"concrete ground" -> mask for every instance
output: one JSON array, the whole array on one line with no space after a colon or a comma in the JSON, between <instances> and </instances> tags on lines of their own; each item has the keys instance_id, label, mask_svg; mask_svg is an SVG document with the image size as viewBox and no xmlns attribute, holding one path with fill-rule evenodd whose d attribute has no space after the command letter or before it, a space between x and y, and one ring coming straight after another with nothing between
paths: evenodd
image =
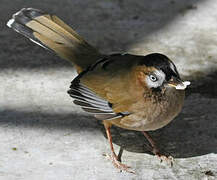
<instances>
[{"instance_id":1,"label":"concrete ground","mask_svg":"<svg viewBox=\"0 0 217 180\"><path fill-rule=\"evenodd\" d=\"M217 179L217 43L217 0L168 0L160 1L154 0L150 1L146 0L135 1L125 0L91 0L61 0L28 1L24 0L0 0L0 87L0 179L5 180L46 180L91 179L95 180L120 179L181 179L185 180L204 179ZM72 100L66 92L69 87L71 81L76 74L72 66L67 62L33 44L20 35L7 28L5 24L11 15L23 7L31 7L38 8L57 15L70 25L93 45L105 53L121 51L139 54L145 54L151 52L160 52L169 56L175 63L183 78L191 80L193 84L188 88L185 104L182 112L173 122L164 128L151 133L163 151L175 157L175 162L172 168L165 163L161 163L148 151L145 138L138 132L122 130L114 127L112 133L116 151L121 145L124 149L122 158L124 163L130 165L137 174L119 173L102 154L110 152L104 130L101 124L88 114L83 112L77 107L73 105Z\"/></svg>"}]
</instances>

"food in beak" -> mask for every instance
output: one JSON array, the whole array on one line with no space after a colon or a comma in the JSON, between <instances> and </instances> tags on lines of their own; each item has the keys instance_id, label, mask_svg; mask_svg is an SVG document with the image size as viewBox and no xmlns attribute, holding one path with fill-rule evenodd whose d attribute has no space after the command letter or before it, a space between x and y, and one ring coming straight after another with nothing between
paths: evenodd
<instances>
[{"instance_id":1,"label":"food in beak","mask_svg":"<svg viewBox=\"0 0 217 180\"><path fill-rule=\"evenodd\" d=\"M178 90L182 90L186 89L187 86L190 85L190 81L183 81L180 79L176 78L172 78L167 84L169 86L174 87Z\"/></svg>"},{"instance_id":2,"label":"food in beak","mask_svg":"<svg viewBox=\"0 0 217 180\"><path fill-rule=\"evenodd\" d=\"M183 90L186 89L187 86L190 85L190 81L186 81L182 82L176 85L175 88L179 90Z\"/></svg>"}]
</instances>

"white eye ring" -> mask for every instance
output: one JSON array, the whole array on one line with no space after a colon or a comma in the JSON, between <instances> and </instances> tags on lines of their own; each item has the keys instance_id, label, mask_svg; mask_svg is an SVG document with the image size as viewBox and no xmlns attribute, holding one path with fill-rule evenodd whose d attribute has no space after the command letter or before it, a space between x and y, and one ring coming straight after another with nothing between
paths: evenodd
<instances>
[{"instance_id":1,"label":"white eye ring","mask_svg":"<svg viewBox=\"0 0 217 180\"><path fill-rule=\"evenodd\" d=\"M156 82L158 80L157 77L151 74L152 75L149 75L150 80L154 82Z\"/></svg>"}]
</instances>

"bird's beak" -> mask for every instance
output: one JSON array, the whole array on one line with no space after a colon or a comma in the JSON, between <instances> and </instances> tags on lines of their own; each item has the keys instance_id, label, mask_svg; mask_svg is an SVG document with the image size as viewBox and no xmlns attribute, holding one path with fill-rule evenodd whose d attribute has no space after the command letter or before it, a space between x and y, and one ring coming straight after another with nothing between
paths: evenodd
<instances>
[{"instance_id":1,"label":"bird's beak","mask_svg":"<svg viewBox=\"0 0 217 180\"><path fill-rule=\"evenodd\" d=\"M179 78L175 77L173 77L165 84L170 87L174 87L179 90L183 90L186 89L187 86L191 84L190 83L189 81L183 81Z\"/></svg>"}]
</instances>

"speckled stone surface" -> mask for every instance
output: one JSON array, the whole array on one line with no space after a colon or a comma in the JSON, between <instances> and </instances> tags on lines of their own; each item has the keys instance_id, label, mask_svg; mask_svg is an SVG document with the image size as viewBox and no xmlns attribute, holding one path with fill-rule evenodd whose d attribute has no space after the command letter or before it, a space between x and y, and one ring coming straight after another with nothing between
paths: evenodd
<instances>
[{"instance_id":1,"label":"speckled stone surface","mask_svg":"<svg viewBox=\"0 0 217 180\"><path fill-rule=\"evenodd\" d=\"M17 0L11 1L1 0L0 13L0 138L0 180L39 180L97 179L95 180L120 179L128 180L173 179L194 180L203 179L217 179L217 37L217 2L213 0L171 0L159 1L155 0L149 1L143 0L137 1L123 0L113 1L101 0L64 0L60 1L52 0L37 1ZM101 124L88 114L72 104L72 100L66 92L72 79L76 74L72 66L67 62L33 44L20 35L7 28L5 24L11 15L23 7L31 7L38 8L57 15L79 32L85 39L105 53L116 52L129 52L137 54L145 54L151 52L160 52L168 55L176 64L183 77L192 81L192 85L188 88L185 104L182 112L172 123L161 129L151 133L162 151L171 155L175 158L174 166L170 167L166 163L162 163L148 151L147 142L141 133L113 127L112 131L116 152L121 145L124 149L122 158L124 163L130 165L137 174L119 173L102 154L110 152L104 130Z\"/></svg>"}]
</instances>

